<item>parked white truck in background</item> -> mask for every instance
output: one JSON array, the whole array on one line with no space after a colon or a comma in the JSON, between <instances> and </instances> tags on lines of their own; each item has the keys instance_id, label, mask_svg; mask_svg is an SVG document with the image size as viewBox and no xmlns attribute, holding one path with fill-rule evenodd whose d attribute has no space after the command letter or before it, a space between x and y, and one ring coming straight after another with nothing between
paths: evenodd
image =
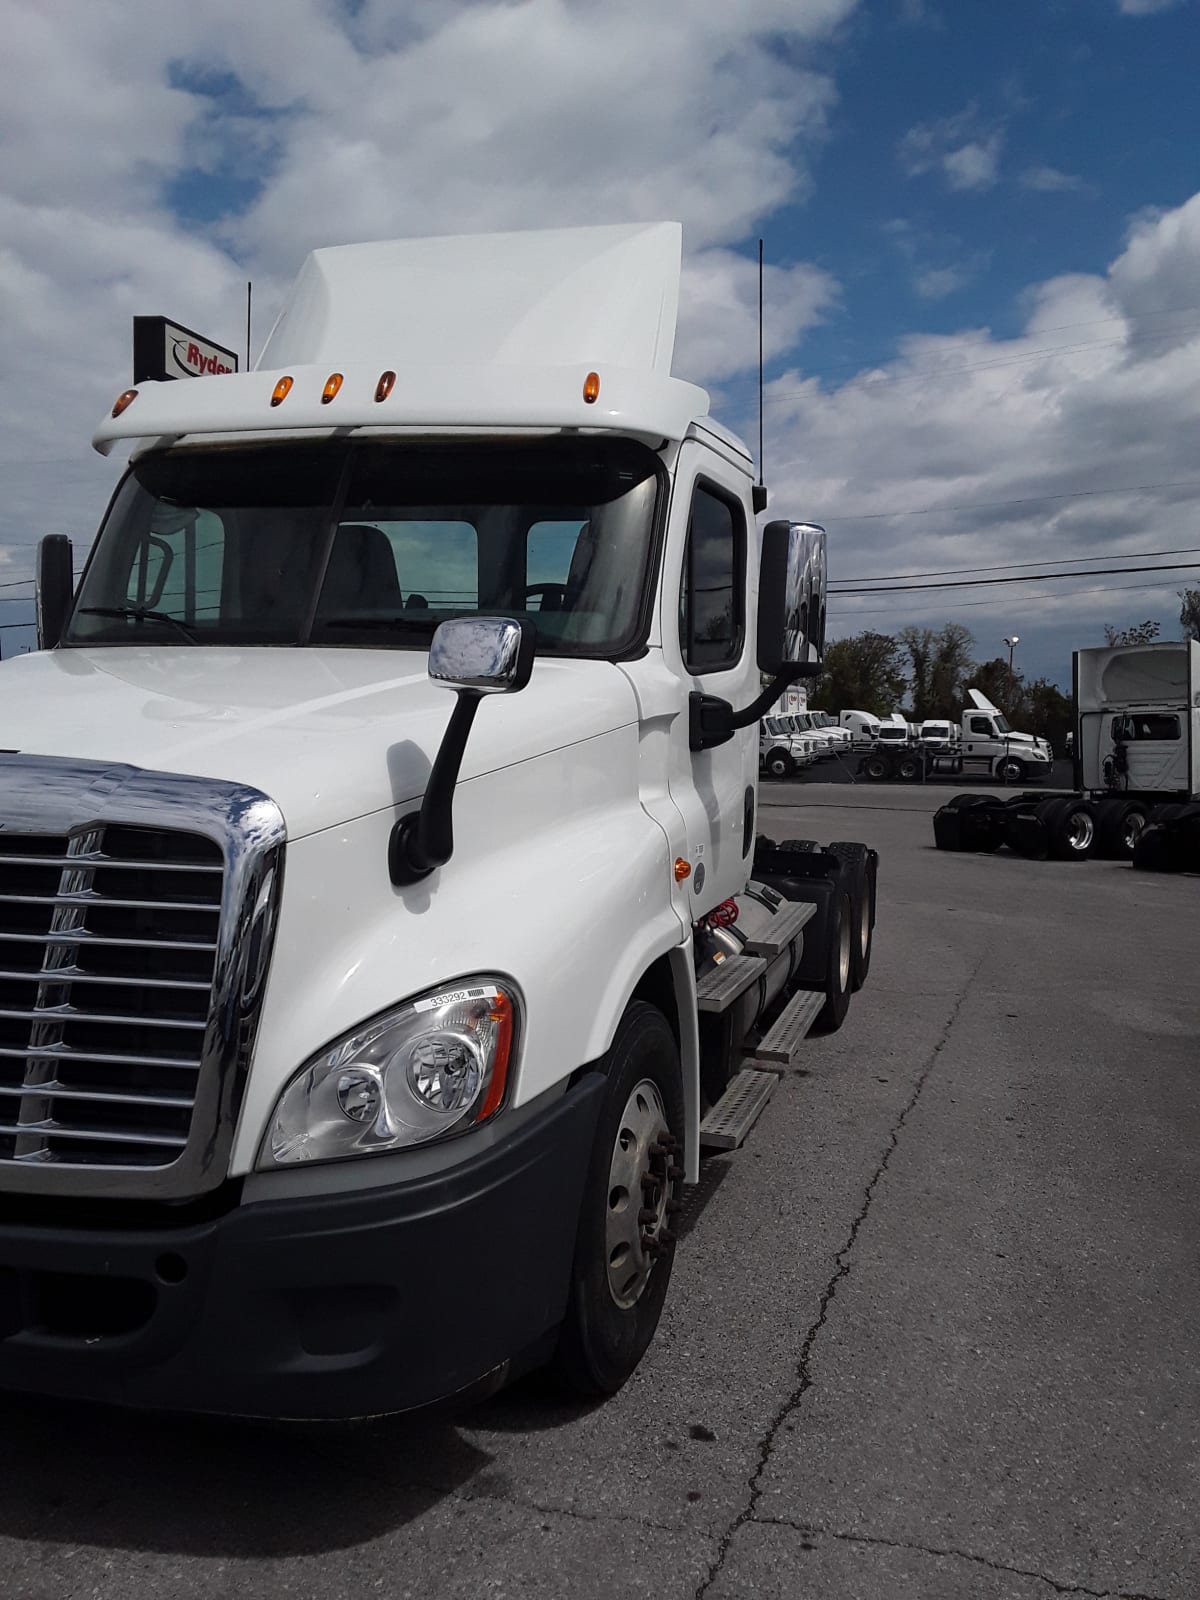
<instances>
[{"instance_id":1,"label":"parked white truck in background","mask_svg":"<svg viewBox=\"0 0 1200 1600\"><path fill-rule=\"evenodd\" d=\"M876 715L860 710L851 709L840 712L838 720L841 726L850 731L852 747L856 749L868 748L875 743L880 726L880 720Z\"/></svg>"},{"instance_id":2,"label":"parked white truck in background","mask_svg":"<svg viewBox=\"0 0 1200 1600\"><path fill-rule=\"evenodd\" d=\"M807 769L816 761L817 755L813 740L809 736L793 733L790 719L785 716L769 716L761 719L759 743L761 770L777 780L793 776L796 772Z\"/></svg>"},{"instance_id":3,"label":"parked white truck in background","mask_svg":"<svg viewBox=\"0 0 1200 1600\"><path fill-rule=\"evenodd\" d=\"M1053 752L1046 740L1010 729L1004 716L978 689L967 690L972 706L963 712L960 729L945 720L938 722L938 739L925 740L920 729L934 726L928 722L916 728L896 713L881 723L873 750L859 761L859 774L874 781L891 778L912 781L927 773L977 773L1011 783L1042 779L1052 772Z\"/></svg>"},{"instance_id":4,"label":"parked white truck in background","mask_svg":"<svg viewBox=\"0 0 1200 1600\"><path fill-rule=\"evenodd\" d=\"M1200 643L1191 642L1088 648L1075 653L1073 670L1075 714L1073 749L1075 790L1068 794L997 797L979 794L958 796L935 816L935 839L941 849L993 850L1005 843L1027 856L1081 860L1093 854L1133 860L1134 865L1156 870L1200 870Z\"/></svg>"},{"instance_id":5,"label":"parked white truck in background","mask_svg":"<svg viewBox=\"0 0 1200 1600\"><path fill-rule=\"evenodd\" d=\"M0 1386L139 1405L296 1417L369 1415L480 1392L548 1359L580 1393L611 1393L635 1368L657 1325L671 1271L681 1184L698 1180L701 1147L734 1148L814 1023L837 1028L870 963L876 857L859 844L789 850L756 840L757 720L791 678L818 670L823 639L795 622L824 617L824 537L815 569L811 529L753 520L763 501L746 447L708 415L708 395L670 375L681 250L677 225L350 245L310 255L254 371L127 389L97 429L96 448L135 447L73 594L70 544L54 535L39 547L40 651L0 672Z\"/></svg>"}]
</instances>

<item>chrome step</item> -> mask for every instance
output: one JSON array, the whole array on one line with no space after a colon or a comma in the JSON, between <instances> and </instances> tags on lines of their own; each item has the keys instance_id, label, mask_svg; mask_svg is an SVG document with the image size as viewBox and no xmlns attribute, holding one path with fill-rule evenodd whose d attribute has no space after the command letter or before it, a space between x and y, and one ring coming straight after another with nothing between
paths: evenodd
<instances>
[{"instance_id":1,"label":"chrome step","mask_svg":"<svg viewBox=\"0 0 1200 1600\"><path fill-rule=\"evenodd\" d=\"M721 1098L710 1110L701 1123L699 1141L702 1148L731 1151L739 1147L765 1108L779 1080L772 1072L755 1069L744 1069L733 1077Z\"/></svg>"},{"instance_id":2,"label":"chrome step","mask_svg":"<svg viewBox=\"0 0 1200 1600\"><path fill-rule=\"evenodd\" d=\"M767 962L758 956L737 955L727 957L725 961L707 970L697 984L697 1009L703 1013L721 1013L728 1009L739 997L766 970Z\"/></svg>"},{"instance_id":3,"label":"chrome step","mask_svg":"<svg viewBox=\"0 0 1200 1600\"><path fill-rule=\"evenodd\" d=\"M817 910L815 904L798 901L785 901L782 908L773 915L747 897L739 901L740 916L738 926L747 937L746 950L749 954L773 959L781 953L798 935ZM760 913L759 917L753 916L751 909Z\"/></svg>"},{"instance_id":4,"label":"chrome step","mask_svg":"<svg viewBox=\"0 0 1200 1600\"><path fill-rule=\"evenodd\" d=\"M773 1066L792 1066L800 1055L803 1042L824 1006L826 997L823 991L799 991L793 996L772 1026L756 1046L747 1053L748 1057L769 1068Z\"/></svg>"}]
</instances>

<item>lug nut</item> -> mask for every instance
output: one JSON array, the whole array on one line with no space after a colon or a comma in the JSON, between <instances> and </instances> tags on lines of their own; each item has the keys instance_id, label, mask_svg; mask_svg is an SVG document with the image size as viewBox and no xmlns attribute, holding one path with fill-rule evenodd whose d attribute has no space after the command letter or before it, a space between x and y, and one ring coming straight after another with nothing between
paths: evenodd
<instances>
[{"instance_id":1,"label":"lug nut","mask_svg":"<svg viewBox=\"0 0 1200 1600\"><path fill-rule=\"evenodd\" d=\"M659 1214L657 1210L652 1208L642 1208L638 1214L638 1223L642 1226L652 1225L658 1222L659 1218Z\"/></svg>"}]
</instances>

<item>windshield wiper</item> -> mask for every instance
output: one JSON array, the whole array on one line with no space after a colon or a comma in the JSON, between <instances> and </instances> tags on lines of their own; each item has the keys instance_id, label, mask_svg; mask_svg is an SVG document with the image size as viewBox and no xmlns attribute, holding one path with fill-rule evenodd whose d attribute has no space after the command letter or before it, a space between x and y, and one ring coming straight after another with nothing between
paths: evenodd
<instances>
[{"instance_id":1,"label":"windshield wiper","mask_svg":"<svg viewBox=\"0 0 1200 1600\"><path fill-rule=\"evenodd\" d=\"M180 620L166 612L131 606L86 606L79 608L79 614L135 621L141 623L148 621L165 623L171 625L190 643L194 644L198 643L195 635L189 627Z\"/></svg>"}]
</instances>

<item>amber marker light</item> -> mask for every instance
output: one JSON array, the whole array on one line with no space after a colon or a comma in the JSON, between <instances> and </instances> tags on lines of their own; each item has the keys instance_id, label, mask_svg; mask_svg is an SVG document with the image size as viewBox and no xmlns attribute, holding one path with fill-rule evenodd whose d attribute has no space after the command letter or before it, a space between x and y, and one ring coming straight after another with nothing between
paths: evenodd
<instances>
[{"instance_id":1,"label":"amber marker light","mask_svg":"<svg viewBox=\"0 0 1200 1600\"><path fill-rule=\"evenodd\" d=\"M597 401L600 391L600 378L598 373L593 371L587 375L583 388L583 398L585 403L592 404Z\"/></svg>"},{"instance_id":2,"label":"amber marker light","mask_svg":"<svg viewBox=\"0 0 1200 1600\"><path fill-rule=\"evenodd\" d=\"M492 1115L499 1107L505 1095L513 1034L513 1003L507 995L500 993L493 998L489 1019L496 1024L495 1060L490 1084L476 1121L482 1122Z\"/></svg>"},{"instance_id":3,"label":"amber marker light","mask_svg":"<svg viewBox=\"0 0 1200 1600\"><path fill-rule=\"evenodd\" d=\"M274 388L270 402L272 407L278 406L287 396L293 386L293 379L289 376L284 376L278 380Z\"/></svg>"},{"instance_id":4,"label":"amber marker light","mask_svg":"<svg viewBox=\"0 0 1200 1600\"><path fill-rule=\"evenodd\" d=\"M396 372L388 370L382 373L377 384L374 397L376 402L383 402L391 393L396 381Z\"/></svg>"},{"instance_id":5,"label":"amber marker light","mask_svg":"<svg viewBox=\"0 0 1200 1600\"><path fill-rule=\"evenodd\" d=\"M676 858L674 865L674 875L677 882L681 882L687 879L691 873L691 865L685 858Z\"/></svg>"},{"instance_id":6,"label":"amber marker light","mask_svg":"<svg viewBox=\"0 0 1200 1600\"><path fill-rule=\"evenodd\" d=\"M321 404L328 404L336 397L344 381L341 373L336 372L331 374L327 380L321 395Z\"/></svg>"},{"instance_id":7,"label":"amber marker light","mask_svg":"<svg viewBox=\"0 0 1200 1600\"><path fill-rule=\"evenodd\" d=\"M113 406L111 414L113 418L119 417L137 397L139 392L136 388L124 391L118 398Z\"/></svg>"}]
</instances>

